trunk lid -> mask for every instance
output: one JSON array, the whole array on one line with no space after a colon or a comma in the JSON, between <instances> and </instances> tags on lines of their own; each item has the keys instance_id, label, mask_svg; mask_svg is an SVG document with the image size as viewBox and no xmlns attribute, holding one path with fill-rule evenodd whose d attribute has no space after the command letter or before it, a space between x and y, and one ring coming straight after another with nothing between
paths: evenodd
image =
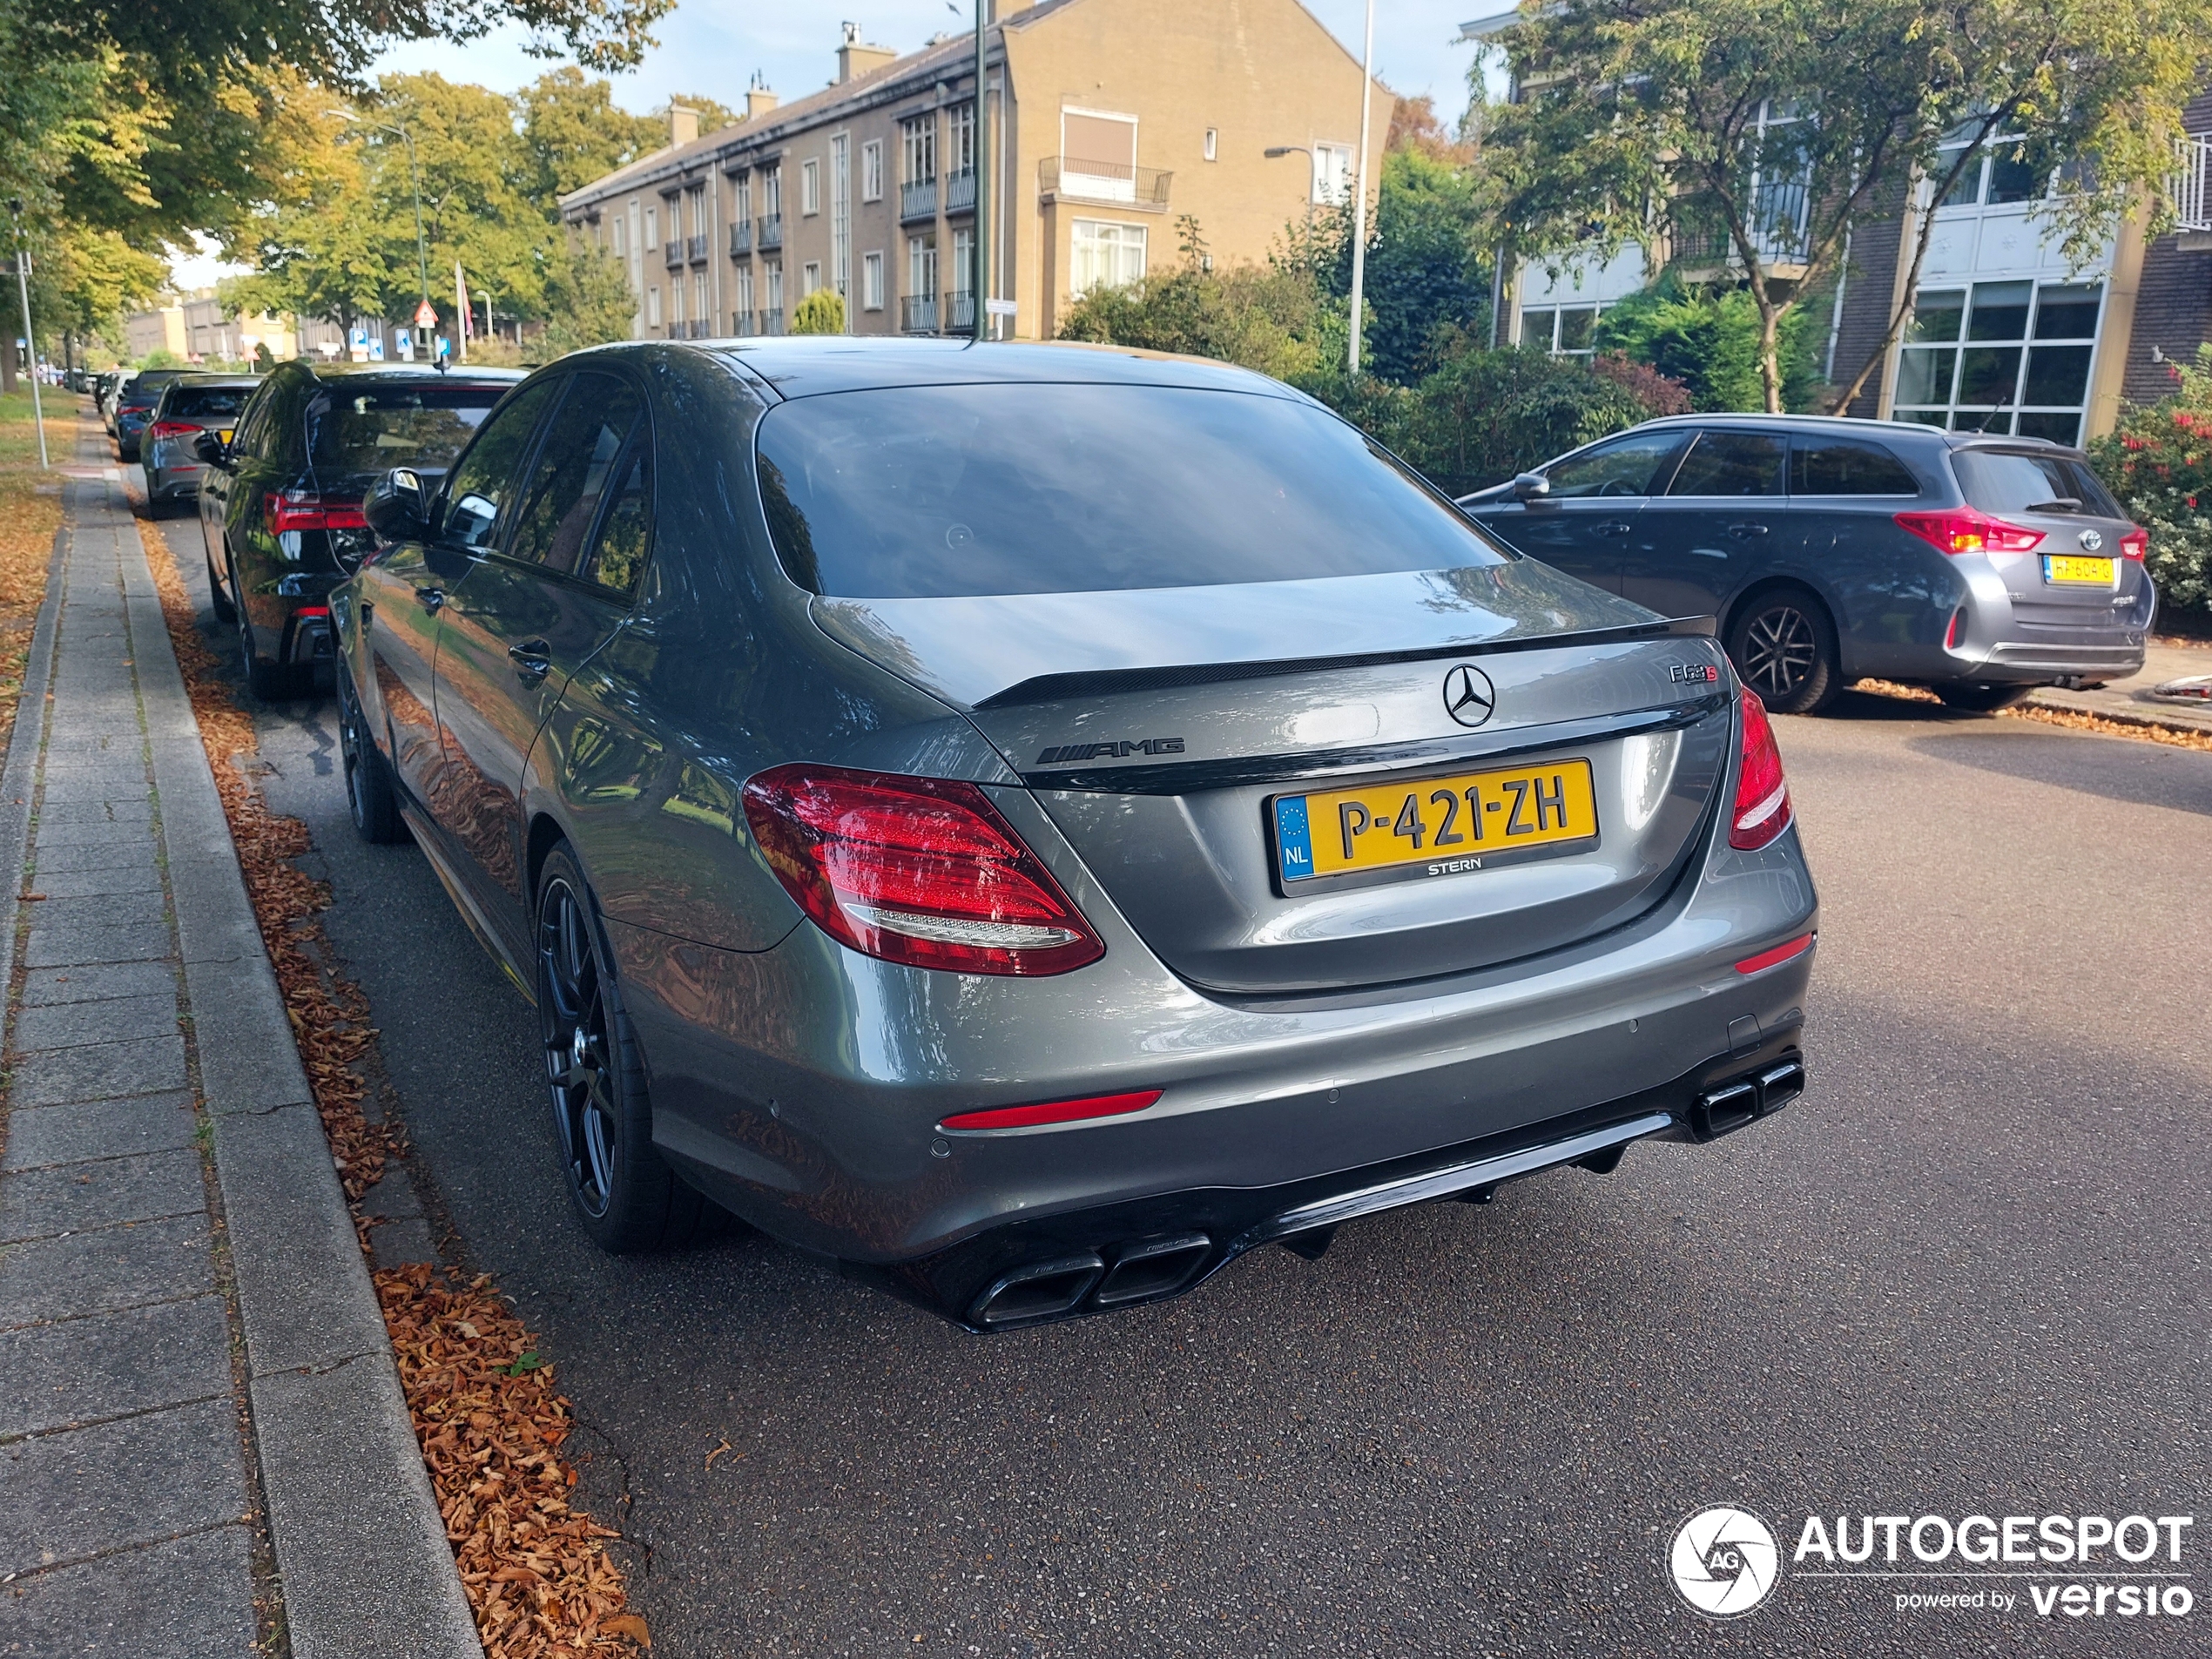
<instances>
[{"instance_id":1,"label":"trunk lid","mask_svg":"<svg viewBox=\"0 0 2212 1659\"><path fill-rule=\"evenodd\" d=\"M1974 445L1953 452L1961 489L1969 504L2009 525L2036 533L2042 538L2028 551L1989 551L1989 562L2006 587L2020 638L2058 642L2126 630L2145 580L2141 563L2122 557L2121 539L2134 527L2082 460L2060 450L2007 448L2000 445ZM2088 579L2082 560L2110 561L2109 573L2101 579Z\"/></svg>"},{"instance_id":2,"label":"trunk lid","mask_svg":"<svg viewBox=\"0 0 2212 1659\"><path fill-rule=\"evenodd\" d=\"M1529 560L1487 568L1177 590L953 598L813 601L818 624L852 650L968 711L1148 947L1184 980L1221 994L1263 996L1365 988L1467 971L1565 947L1631 921L1663 898L1698 844L1730 757L1731 676L1704 624L1671 624ZM1512 846L1504 826L1521 817L1507 774L1580 775L1584 763L1596 833L1546 846ZM1359 815L1393 818L1372 843L1405 862L1301 878L1280 861L1300 798L1310 802L1312 833L1356 839L1332 792L1356 793ZM1494 706L1469 725L1447 706L1447 680L1464 664ZM1489 796L1460 805L1469 776L1489 778ZM1458 779L1450 805L1434 800L1445 779Z\"/></svg>"}]
</instances>

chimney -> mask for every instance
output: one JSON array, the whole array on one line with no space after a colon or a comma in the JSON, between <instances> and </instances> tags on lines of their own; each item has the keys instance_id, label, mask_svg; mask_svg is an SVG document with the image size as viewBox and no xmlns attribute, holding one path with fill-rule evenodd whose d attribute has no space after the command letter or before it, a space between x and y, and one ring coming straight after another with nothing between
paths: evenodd
<instances>
[{"instance_id":1,"label":"chimney","mask_svg":"<svg viewBox=\"0 0 2212 1659\"><path fill-rule=\"evenodd\" d=\"M685 145L696 140L699 135L699 116L697 111L671 103L669 109L669 117L671 145L675 146Z\"/></svg>"},{"instance_id":2,"label":"chimney","mask_svg":"<svg viewBox=\"0 0 2212 1659\"><path fill-rule=\"evenodd\" d=\"M749 121L759 118L777 107L779 96L766 87L763 74L757 70L746 92L745 119Z\"/></svg>"},{"instance_id":3,"label":"chimney","mask_svg":"<svg viewBox=\"0 0 2212 1659\"><path fill-rule=\"evenodd\" d=\"M864 44L860 37L860 25L850 21L842 24L843 39L838 52L838 71L835 84L842 84L864 78L894 61L897 54L887 48Z\"/></svg>"}]
</instances>

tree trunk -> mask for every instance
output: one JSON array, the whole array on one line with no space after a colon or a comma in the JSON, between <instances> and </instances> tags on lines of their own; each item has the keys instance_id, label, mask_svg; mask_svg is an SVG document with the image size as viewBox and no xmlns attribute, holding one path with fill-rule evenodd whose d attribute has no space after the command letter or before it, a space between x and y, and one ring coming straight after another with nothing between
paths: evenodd
<instances>
[{"instance_id":1,"label":"tree trunk","mask_svg":"<svg viewBox=\"0 0 2212 1659\"><path fill-rule=\"evenodd\" d=\"M1760 315L1759 364L1764 395L1765 413L1783 414L1782 389L1778 362L1778 326L1780 311L1762 295L1758 295Z\"/></svg>"}]
</instances>

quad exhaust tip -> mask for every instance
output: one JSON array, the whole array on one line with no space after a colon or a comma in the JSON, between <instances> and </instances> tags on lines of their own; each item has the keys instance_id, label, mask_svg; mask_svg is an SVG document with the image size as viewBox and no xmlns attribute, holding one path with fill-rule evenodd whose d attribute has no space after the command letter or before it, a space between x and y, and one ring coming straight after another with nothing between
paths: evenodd
<instances>
[{"instance_id":1,"label":"quad exhaust tip","mask_svg":"<svg viewBox=\"0 0 2212 1659\"><path fill-rule=\"evenodd\" d=\"M1688 1116L1693 1138L1703 1143L1736 1130L1780 1109L1803 1094L1806 1071L1802 1061L1792 1057L1698 1096Z\"/></svg>"},{"instance_id":2,"label":"quad exhaust tip","mask_svg":"<svg viewBox=\"0 0 2212 1659\"><path fill-rule=\"evenodd\" d=\"M1172 1296L1186 1287L1214 1253L1213 1241L1207 1234L1193 1232L1124 1244L1115 1250L1110 1267L1097 1251L1085 1251L1015 1268L991 1283L969 1309L969 1323L988 1330L1000 1330L1068 1315L1087 1300L1096 1309L1121 1307Z\"/></svg>"}]
</instances>

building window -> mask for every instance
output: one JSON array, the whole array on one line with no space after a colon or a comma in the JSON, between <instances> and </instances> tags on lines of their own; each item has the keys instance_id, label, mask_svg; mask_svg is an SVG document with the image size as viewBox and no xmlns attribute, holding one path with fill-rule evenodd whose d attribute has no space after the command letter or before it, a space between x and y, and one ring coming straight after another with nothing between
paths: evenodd
<instances>
[{"instance_id":1,"label":"building window","mask_svg":"<svg viewBox=\"0 0 2212 1659\"><path fill-rule=\"evenodd\" d=\"M1203 150L1204 160L1210 162L1217 160L1217 130L1210 127L1204 130Z\"/></svg>"},{"instance_id":2,"label":"building window","mask_svg":"<svg viewBox=\"0 0 2212 1659\"><path fill-rule=\"evenodd\" d=\"M611 221L612 249L617 256L625 256L627 250L625 233L626 226L623 216L616 215Z\"/></svg>"},{"instance_id":3,"label":"building window","mask_svg":"<svg viewBox=\"0 0 2212 1659\"><path fill-rule=\"evenodd\" d=\"M2045 438L2072 445L2079 441L2104 291L2102 283L2045 284L2017 280L1921 293L1898 363L1892 414L1899 420L1946 428Z\"/></svg>"},{"instance_id":4,"label":"building window","mask_svg":"<svg viewBox=\"0 0 2212 1659\"><path fill-rule=\"evenodd\" d=\"M762 308L769 315L780 317L785 305L783 266L781 260L769 260L765 262L763 279L765 293Z\"/></svg>"},{"instance_id":5,"label":"building window","mask_svg":"<svg viewBox=\"0 0 2212 1659\"><path fill-rule=\"evenodd\" d=\"M657 248L659 243L658 230L658 211L656 206L647 206L644 211L644 240L647 250Z\"/></svg>"},{"instance_id":6,"label":"building window","mask_svg":"<svg viewBox=\"0 0 2212 1659\"><path fill-rule=\"evenodd\" d=\"M677 326L675 332L681 333L681 324L685 320L685 285L681 275L678 274L671 277L669 296L671 321Z\"/></svg>"},{"instance_id":7,"label":"building window","mask_svg":"<svg viewBox=\"0 0 2212 1659\"><path fill-rule=\"evenodd\" d=\"M752 219L752 180L750 173L739 175L733 181L732 221L742 225Z\"/></svg>"},{"instance_id":8,"label":"building window","mask_svg":"<svg viewBox=\"0 0 2212 1659\"><path fill-rule=\"evenodd\" d=\"M1520 343L1525 347L1541 349L1554 355L1592 356L1594 326L1604 306L1558 307L1526 307L1521 314Z\"/></svg>"},{"instance_id":9,"label":"building window","mask_svg":"<svg viewBox=\"0 0 2212 1659\"><path fill-rule=\"evenodd\" d=\"M947 173L951 176L972 176L975 166L975 113L974 105L970 104L957 106L948 112L947 138L948 143Z\"/></svg>"},{"instance_id":10,"label":"building window","mask_svg":"<svg viewBox=\"0 0 2212 1659\"><path fill-rule=\"evenodd\" d=\"M1062 108L1062 118L1061 187L1067 194L1091 199L1133 201L1136 197L1136 166L1137 152L1137 122L1135 117L1109 112Z\"/></svg>"},{"instance_id":11,"label":"building window","mask_svg":"<svg viewBox=\"0 0 2212 1659\"><path fill-rule=\"evenodd\" d=\"M1145 272L1146 230L1143 226L1116 222L1076 219L1071 228L1072 297L1080 298L1096 287L1121 287L1142 279Z\"/></svg>"},{"instance_id":12,"label":"building window","mask_svg":"<svg viewBox=\"0 0 2212 1659\"><path fill-rule=\"evenodd\" d=\"M938 251L934 233L910 237L907 242L909 263L907 291L904 304L903 327L907 331L930 333L937 331Z\"/></svg>"},{"instance_id":13,"label":"building window","mask_svg":"<svg viewBox=\"0 0 2212 1659\"><path fill-rule=\"evenodd\" d=\"M934 113L900 122L902 184L913 185L932 182L936 179L936 122Z\"/></svg>"},{"instance_id":14,"label":"building window","mask_svg":"<svg viewBox=\"0 0 2212 1659\"><path fill-rule=\"evenodd\" d=\"M751 317L754 301L753 270L748 263L738 266L735 273L734 298L736 301L734 332L741 334L752 333L753 326Z\"/></svg>"},{"instance_id":15,"label":"building window","mask_svg":"<svg viewBox=\"0 0 2212 1659\"><path fill-rule=\"evenodd\" d=\"M802 299L822 287L820 261L806 261L802 266L800 293Z\"/></svg>"},{"instance_id":16,"label":"building window","mask_svg":"<svg viewBox=\"0 0 2212 1659\"><path fill-rule=\"evenodd\" d=\"M850 252L851 189L848 135L837 133L831 139L831 246L830 284L841 298L849 298L851 287Z\"/></svg>"},{"instance_id":17,"label":"building window","mask_svg":"<svg viewBox=\"0 0 2212 1659\"><path fill-rule=\"evenodd\" d=\"M646 294L646 323L649 327L658 327L661 326L663 319L660 287L656 285L648 287Z\"/></svg>"},{"instance_id":18,"label":"building window","mask_svg":"<svg viewBox=\"0 0 2212 1659\"><path fill-rule=\"evenodd\" d=\"M883 193L882 146L880 141L871 141L863 145L861 151L861 201L867 202L880 201Z\"/></svg>"},{"instance_id":19,"label":"building window","mask_svg":"<svg viewBox=\"0 0 2212 1659\"><path fill-rule=\"evenodd\" d=\"M2031 165L2020 156L2018 138L2008 137L1991 139L1978 157L1969 162L1952 186L1938 205L1941 208L1999 206L2027 202L2043 194L2042 183ZM1967 145L1962 142L1939 147L1934 177L1939 180L1946 175Z\"/></svg>"},{"instance_id":20,"label":"building window","mask_svg":"<svg viewBox=\"0 0 2212 1659\"><path fill-rule=\"evenodd\" d=\"M762 174L762 187L763 199L761 211L764 217L779 217L783 210L780 165L765 170Z\"/></svg>"},{"instance_id":21,"label":"building window","mask_svg":"<svg viewBox=\"0 0 2212 1659\"><path fill-rule=\"evenodd\" d=\"M801 216L817 215L820 210L820 172L819 158L808 158L802 165L801 197Z\"/></svg>"},{"instance_id":22,"label":"building window","mask_svg":"<svg viewBox=\"0 0 2212 1659\"><path fill-rule=\"evenodd\" d=\"M1353 152L1349 145L1317 144L1312 148L1313 178L1312 200L1318 205L1339 205L1350 199Z\"/></svg>"},{"instance_id":23,"label":"building window","mask_svg":"<svg viewBox=\"0 0 2212 1659\"><path fill-rule=\"evenodd\" d=\"M884 256L880 251L868 252L863 256L861 301L863 309L873 311L882 310L885 302L884 282Z\"/></svg>"},{"instance_id":24,"label":"building window","mask_svg":"<svg viewBox=\"0 0 2212 1659\"><path fill-rule=\"evenodd\" d=\"M704 270L694 273L692 280L693 294L692 316L698 322L705 324L712 314L709 305L708 278Z\"/></svg>"},{"instance_id":25,"label":"building window","mask_svg":"<svg viewBox=\"0 0 2212 1659\"><path fill-rule=\"evenodd\" d=\"M690 234L695 237L705 237L708 231L708 211L704 184L690 187L686 192L691 212L691 226Z\"/></svg>"}]
</instances>

